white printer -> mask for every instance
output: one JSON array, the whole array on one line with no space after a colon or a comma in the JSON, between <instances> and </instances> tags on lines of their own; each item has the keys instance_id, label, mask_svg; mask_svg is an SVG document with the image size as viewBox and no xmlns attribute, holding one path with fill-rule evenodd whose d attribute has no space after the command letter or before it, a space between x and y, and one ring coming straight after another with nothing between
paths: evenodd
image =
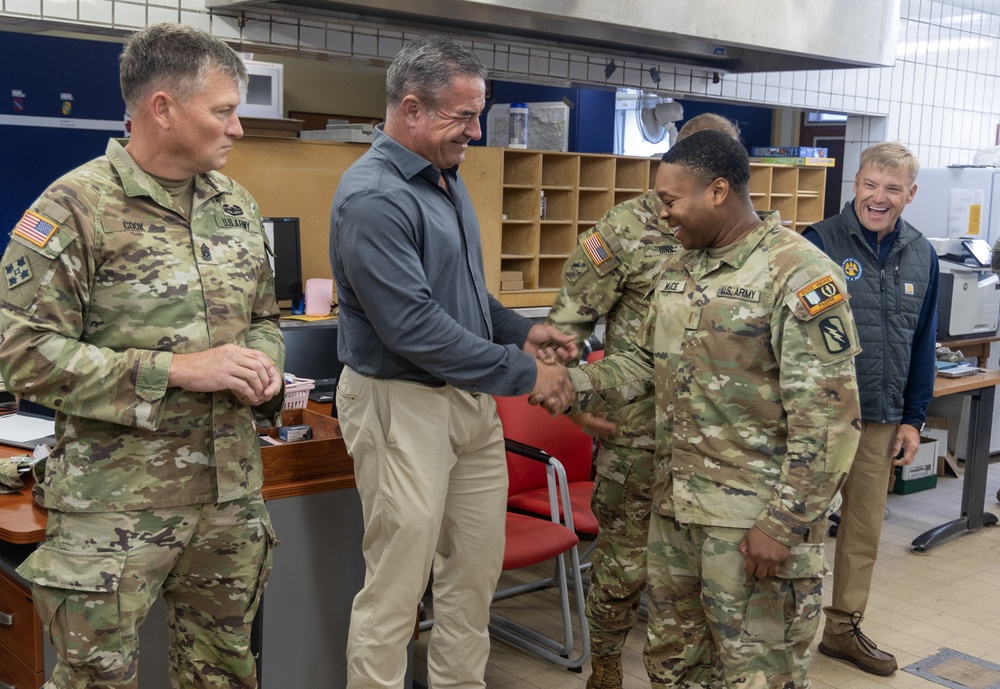
<instances>
[{"instance_id":1,"label":"white printer","mask_svg":"<svg viewBox=\"0 0 1000 689\"><path fill-rule=\"evenodd\" d=\"M932 238L928 239L939 256L940 277L937 337L939 341L979 335L993 335L1000 324L1000 282L991 271L991 246L983 239L972 239Z\"/></svg>"}]
</instances>

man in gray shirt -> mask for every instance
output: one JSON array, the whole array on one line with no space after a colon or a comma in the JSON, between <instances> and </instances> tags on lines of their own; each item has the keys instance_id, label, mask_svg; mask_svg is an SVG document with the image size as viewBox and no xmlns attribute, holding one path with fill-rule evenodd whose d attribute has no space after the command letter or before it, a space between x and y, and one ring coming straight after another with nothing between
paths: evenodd
<instances>
[{"instance_id":1,"label":"man in gray shirt","mask_svg":"<svg viewBox=\"0 0 1000 689\"><path fill-rule=\"evenodd\" d=\"M401 687L417 609L433 565L434 625L428 651L429 686L482 687L489 648L489 606L502 566L507 479L502 431L491 395L519 395L533 391L569 405L573 394L562 367L541 362L532 355L547 348L565 361L577 355L573 338L548 325L534 324L501 306L485 289L477 216L457 168L470 141L481 137L479 117L485 105L485 68L476 55L451 39L430 36L409 42L394 60L387 74L387 118L377 130L371 149L342 176L331 211L330 253L339 301L338 355L345 366L336 395L343 436L353 459L365 525L366 584L354 600L348 646L348 685L351 689Z\"/></svg>"}]
</instances>

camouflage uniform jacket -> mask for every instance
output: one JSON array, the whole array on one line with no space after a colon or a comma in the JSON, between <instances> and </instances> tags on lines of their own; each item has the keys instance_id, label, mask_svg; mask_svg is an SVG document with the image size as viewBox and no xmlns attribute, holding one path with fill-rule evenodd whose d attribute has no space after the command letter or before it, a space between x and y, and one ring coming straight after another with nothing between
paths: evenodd
<instances>
[{"instance_id":1,"label":"camouflage uniform jacket","mask_svg":"<svg viewBox=\"0 0 1000 689\"><path fill-rule=\"evenodd\" d=\"M651 372L655 375L658 455L653 503L658 512L686 523L743 528L756 525L773 538L790 546L802 543L813 523L823 517L846 476L860 435L858 394L853 359L859 350L845 286L837 266L802 237L780 226L774 215L742 240L720 250L687 252L666 265L657 288L655 310L647 321L641 349L572 372L583 406L600 409L642 393Z\"/></svg>"},{"instance_id":2,"label":"camouflage uniform jacket","mask_svg":"<svg viewBox=\"0 0 1000 689\"><path fill-rule=\"evenodd\" d=\"M607 355L633 348L640 327L648 312L657 278L666 260L682 248L664 223L658 218L657 201L654 191L612 207L591 232L581 235L578 245L567 261L562 277L563 285L547 321L566 331L575 333L578 345L589 337L600 317L606 316L605 351ZM653 451L655 446L654 404L651 396L609 412L609 418L618 424L618 431L611 444Z\"/></svg>"},{"instance_id":3,"label":"camouflage uniform jacket","mask_svg":"<svg viewBox=\"0 0 1000 689\"><path fill-rule=\"evenodd\" d=\"M139 168L118 141L110 141L106 154L57 179L38 199L15 230L2 262L4 279L0 285L0 373L13 392L56 409L56 444L45 468L45 506L64 512L122 511L232 500L252 494L262 486L262 466L253 417L268 427L280 421L281 395L252 411L227 392L199 393L166 387L173 353L194 353L231 342L264 352L281 368L284 352L264 232L256 203L245 189L217 172L197 176L194 185L192 219L188 223L167 192Z\"/></svg>"}]
</instances>

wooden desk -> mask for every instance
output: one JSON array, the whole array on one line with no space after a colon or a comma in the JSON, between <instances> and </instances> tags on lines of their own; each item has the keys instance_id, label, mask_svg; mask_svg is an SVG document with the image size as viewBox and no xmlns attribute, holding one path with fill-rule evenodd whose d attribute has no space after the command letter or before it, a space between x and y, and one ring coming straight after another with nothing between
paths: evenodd
<instances>
[{"instance_id":1,"label":"wooden desk","mask_svg":"<svg viewBox=\"0 0 1000 689\"><path fill-rule=\"evenodd\" d=\"M364 582L362 511L353 476L342 438L333 442L328 473L314 470L310 478L266 481L263 492L280 545L276 553L268 589L254 622L252 644L258 655L259 685L271 689L292 686L344 686L346 682L346 642L352 599ZM47 512L33 503L30 487L13 494L0 495L0 539L13 544L32 544L44 540ZM143 628L139 670L143 688L161 689L167 685L167 670L165 608L159 600ZM331 405L309 402L308 409L329 416ZM4 656L0 650L0 687L6 686ZM17 456L25 451L0 447L0 457ZM19 549L11 569L31 551ZM49 673L54 659L50 648L44 654ZM44 635L39 629L33 634L40 643ZM45 674L39 671L37 686L41 686ZM30 595L22 580L23 595Z\"/></svg>"},{"instance_id":2,"label":"wooden desk","mask_svg":"<svg viewBox=\"0 0 1000 689\"><path fill-rule=\"evenodd\" d=\"M975 531L984 526L997 524L998 518L984 509L994 402L996 385L1000 384L1000 371L990 370L975 375L958 378L945 378L938 376L935 380L934 398L955 394L968 394L971 398L969 426L969 455L964 472L961 517L925 532L912 541L913 550L922 552L951 537Z\"/></svg>"},{"instance_id":3,"label":"wooden desk","mask_svg":"<svg viewBox=\"0 0 1000 689\"><path fill-rule=\"evenodd\" d=\"M47 512L32 501L30 477L28 485L17 493L0 495L0 540L15 544L40 543L45 537ZM262 491L266 501L355 487L353 471L338 471L322 476L301 480L266 481ZM328 460L339 467L352 464L342 439L338 439L333 445L333 453ZM308 409L329 416L332 404L309 401ZM0 445L0 459L25 454L25 450Z\"/></svg>"},{"instance_id":4,"label":"wooden desk","mask_svg":"<svg viewBox=\"0 0 1000 689\"><path fill-rule=\"evenodd\" d=\"M991 343L1000 341L1000 337L991 334L991 336L979 337L963 338L941 342L940 344L954 350L961 350L966 357L975 357L977 360L977 366L984 369L987 365L987 361L990 354Z\"/></svg>"},{"instance_id":5,"label":"wooden desk","mask_svg":"<svg viewBox=\"0 0 1000 689\"><path fill-rule=\"evenodd\" d=\"M15 493L0 495L0 540L15 544L26 544L37 543L45 539L46 511L34 503L31 494L30 476L27 487ZM0 445L0 458L7 458L25 454L25 450Z\"/></svg>"}]
</instances>

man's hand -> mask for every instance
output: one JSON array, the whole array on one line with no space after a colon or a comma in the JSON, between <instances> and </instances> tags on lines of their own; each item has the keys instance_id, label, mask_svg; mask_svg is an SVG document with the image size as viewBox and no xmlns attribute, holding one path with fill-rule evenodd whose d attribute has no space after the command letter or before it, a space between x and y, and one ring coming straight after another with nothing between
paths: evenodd
<instances>
[{"instance_id":1,"label":"man's hand","mask_svg":"<svg viewBox=\"0 0 1000 689\"><path fill-rule=\"evenodd\" d=\"M168 375L168 387L177 387L196 392L214 392L227 390L233 393L240 402L252 406L259 405L274 397L281 389L282 375L267 356L256 350L232 344L227 344L201 352L188 354L174 354Z\"/></svg>"},{"instance_id":2,"label":"man's hand","mask_svg":"<svg viewBox=\"0 0 1000 689\"><path fill-rule=\"evenodd\" d=\"M575 414L567 416L573 423L577 425L587 434L602 440L607 440L613 438L617 431L616 424L608 420L602 415L592 413L583 412Z\"/></svg>"},{"instance_id":3,"label":"man's hand","mask_svg":"<svg viewBox=\"0 0 1000 689\"><path fill-rule=\"evenodd\" d=\"M575 389L571 381L568 370L563 366L555 364L548 364L536 358L537 375L534 389L528 397L529 403L544 406L549 413L554 416L564 411L571 406L575 399Z\"/></svg>"},{"instance_id":4,"label":"man's hand","mask_svg":"<svg viewBox=\"0 0 1000 689\"><path fill-rule=\"evenodd\" d=\"M790 547L773 539L756 526L752 526L739 544L738 549L745 559L744 569L748 573L758 578L762 578L776 575L779 567L788 557L790 553Z\"/></svg>"},{"instance_id":5,"label":"man's hand","mask_svg":"<svg viewBox=\"0 0 1000 689\"><path fill-rule=\"evenodd\" d=\"M905 423L899 425L897 431L891 454L894 466L903 466L910 465L914 460L919 447L919 430L915 427ZM903 452L902 457L897 458L900 454L901 449Z\"/></svg>"},{"instance_id":6,"label":"man's hand","mask_svg":"<svg viewBox=\"0 0 1000 689\"><path fill-rule=\"evenodd\" d=\"M531 327L523 347L524 351L549 364L557 362L565 363L577 359L579 355L574 336L562 332L554 326L547 324L536 324Z\"/></svg>"}]
</instances>

